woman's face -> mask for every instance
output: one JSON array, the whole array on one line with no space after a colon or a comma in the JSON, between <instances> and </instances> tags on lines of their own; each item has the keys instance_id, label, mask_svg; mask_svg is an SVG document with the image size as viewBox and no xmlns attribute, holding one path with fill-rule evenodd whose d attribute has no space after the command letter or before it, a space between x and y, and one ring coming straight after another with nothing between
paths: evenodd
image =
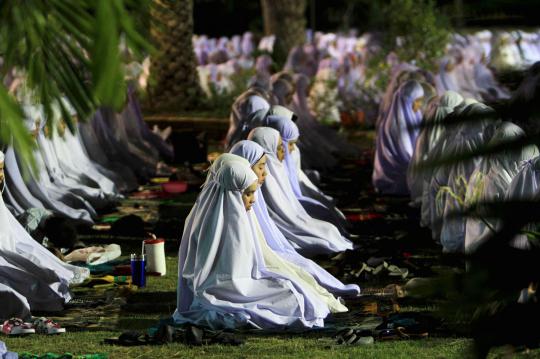
<instances>
[{"instance_id":1,"label":"woman's face","mask_svg":"<svg viewBox=\"0 0 540 359\"><path fill-rule=\"evenodd\" d=\"M282 142L281 136L279 139L277 151L277 156L279 161L283 161L285 157L284 149L283 144L283 140Z\"/></svg>"},{"instance_id":2,"label":"woman's face","mask_svg":"<svg viewBox=\"0 0 540 359\"><path fill-rule=\"evenodd\" d=\"M242 195L242 199L244 206L246 210L247 211L251 210L253 203L255 203L255 193L257 189L258 185L258 181L256 181L251 185L245 189Z\"/></svg>"},{"instance_id":3,"label":"woman's face","mask_svg":"<svg viewBox=\"0 0 540 359\"><path fill-rule=\"evenodd\" d=\"M289 153L292 153L295 149L296 148L295 145L297 142L297 140L293 140L288 142L288 149Z\"/></svg>"},{"instance_id":4,"label":"woman's face","mask_svg":"<svg viewBox=\"0 0 540 359\"><path fill-rule=\"evenodd\" d=\"M0 184L2 184L4 180L4 162L0 162Z\"/></svg>"},{"instance_id":5,"label":"woman's face","mask_svg":"<svg viewBox=\"0 0 540 359\"><path fill-rule=\"evenodd\" d=\"M254 171L258 178L258 184L261 185L264 183L266 175L267 175L266 168L267 156L263 155L259 161L254 165L252 166L252 170Z\"/></svg>"},{"instance_id":6,"label":"woman's face","mask_svg":"<svg viewBox=\"0 0 540 359\"><path fill-rule=\"evenodd\" d=\"M413 102L412 107L413 111L416 112L420 110L423 102L423 97L419 97L421 98L418 98Z\"/></svg>"}]
</instances>

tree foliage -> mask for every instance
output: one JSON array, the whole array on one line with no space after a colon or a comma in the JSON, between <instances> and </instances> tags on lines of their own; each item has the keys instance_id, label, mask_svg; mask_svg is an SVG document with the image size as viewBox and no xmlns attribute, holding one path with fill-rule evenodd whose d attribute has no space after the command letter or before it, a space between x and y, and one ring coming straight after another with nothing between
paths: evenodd
<instances>
[{"instance_id":1,"label":"tree foliage","mask_svg":"<svg viewBox=\"0 0 540 359\"><path fill-rule=\"evenodd\" d=\"M450 27L448 19L442 14L437 12L434 0L391 0L385 9L387 25L385 28L385 44L389 51L394 50L402 61L415 62L419 67L427 69L433 69L436 60L442 56L450 34Z\"/></svg>"},{"instance_id":2,"label":"tree foliage","mask_svg":"<svg viewBox=\"0 0 540 359\"><path fill-rule=\"evenodd\" d=\"M137 2L133 0L19 0L0 1L0 55L3 61L0 71L1 78L10 77L14 70L25 77L24 85L34 102L43 106L44 119L50 128L54 106L58 106L68 127L74 129L69 112L61 98L65 97L75 110L79 119L84 120L93 113L98 106L112 106L119 109L124 102L126 92L120 46L121 40L136 54L150 50L150 46L139 33L133 23L129 10L143 9L145 1ZM11 144L26 163L33 163L32 155L33 140L23 124L23 113L21 105L5 85L0 81L0 140L5 144Z\"/></svg>"}]
</instances>

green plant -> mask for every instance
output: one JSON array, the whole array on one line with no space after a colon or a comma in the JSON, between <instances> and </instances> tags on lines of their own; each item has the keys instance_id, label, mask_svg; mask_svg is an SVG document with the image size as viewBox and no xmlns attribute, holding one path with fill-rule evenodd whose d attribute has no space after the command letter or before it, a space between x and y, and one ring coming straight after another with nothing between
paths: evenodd
<instances>
[{"instance_id":1,"label":"green plant","mask_svg":"<svg viewBox=\"0 0 540 359\"><path fill-rule=\"evenodd\" d=\"M338 96L338 82L337 75L332 69L323 69L325 70L319 71L312 86L311 87L308 100L308 105L312 112L316 114L317 120L323 124L328 125L339 123L340 119L339 108L342 104Z\"/></svg>"},{"instance_id":2,"label":"green plant","mask_svg":"<svg viewBox=\"0 0 540 359\"><path fill-rule=\"evenodd\" d=\"M450 26L447 17L440 13L437 13L434 0L391 0L385 9L386 17L388 23L385 29L385 47L390 51L395 50L400 59L408 62L415 61L419 67L427 69L434 69L435 61L442 56L450 34Z\"/></svg>"},{"instance_id":3,"label":"green plant","mask_svg":"<svg viewBox=\"0 0 540 359\"><path fill-rule=\"evenodd\" d=\"M368 58L366 66L366 85L365 90L371 98L375 99L378 103L378 94L384 93L390 82L391 72L391 67L385 59L387 53L380 51Z\"/></svg>"}]
</instances>

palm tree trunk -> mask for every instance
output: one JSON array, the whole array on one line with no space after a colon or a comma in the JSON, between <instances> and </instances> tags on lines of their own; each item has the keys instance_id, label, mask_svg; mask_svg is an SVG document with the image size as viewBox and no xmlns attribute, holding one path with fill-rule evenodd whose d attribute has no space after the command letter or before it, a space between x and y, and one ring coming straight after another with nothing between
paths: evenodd
<instances>
[{"instance_id":1,"label":"palm tree trunk","mask_svg":"<svg viewBox=\"0 0 540 359\"><path fill-rule=\"evenodd\" d=\"M264 31L266 35L276 35L276 41L274 47L274 59L279 62L283 62L286 58L290 49L305 42L305 34L306 22L305 13L307 4L305 0L261 0L261 4L264 22Z\"/></svg>"},{"instance_id":2,"label":"palm tree trunk","mask_svg":"<svg viewBox=\"0 0 540 359\"><path fill-rule=\"evenodd\" d=\"M199 82L196 68L197 64L192 44L193 26L193 0L153 0L151 11L151 23L150 28L151 36L158 53L153 57L151 71L152 76L149 94L151 108L161 110L189 110L198 106L203 95Z\"/></svg>"}]
</instances>

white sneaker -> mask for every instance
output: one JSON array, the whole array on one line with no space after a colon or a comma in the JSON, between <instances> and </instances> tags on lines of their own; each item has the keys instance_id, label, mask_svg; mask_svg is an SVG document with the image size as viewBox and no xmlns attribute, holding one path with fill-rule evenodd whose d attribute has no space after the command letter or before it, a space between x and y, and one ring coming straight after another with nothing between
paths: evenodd
<instances>
[{"instance_id":1,"label":"white sneaker","mask_svg":"<svg viewBox=\"0 0 540 359\"><path fill-rule=\"evenodd\" d=\"M34 334L35 330L30 323L25 323L22 319L18 318L12 318L5 321L1 327L0 331L6 335L19 335Z\"/></svg>"}]
</instances>

